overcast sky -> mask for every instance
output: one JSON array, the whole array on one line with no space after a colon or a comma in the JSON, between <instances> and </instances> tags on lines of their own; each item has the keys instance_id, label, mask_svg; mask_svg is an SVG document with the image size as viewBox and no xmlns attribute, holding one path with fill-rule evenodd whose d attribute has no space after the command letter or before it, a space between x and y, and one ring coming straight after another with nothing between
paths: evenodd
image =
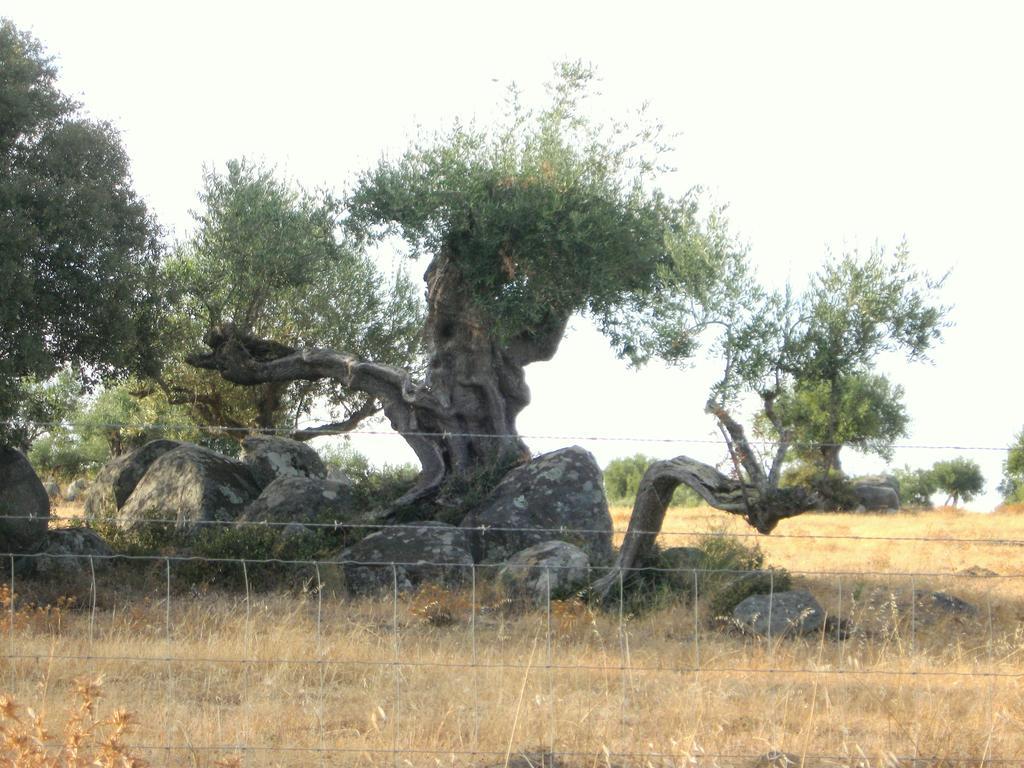
<instances>
[{"instance_id":1,"label":"overcast sky","mask_svg":"<svg viewBox=\"0 0 1024 768\"><path fill-rule=\"evenodd\" d=\"M1022 213L1024 209L1024 49L1019 40L1024 14L1019 3L784 3L780 2L620 3L602 11L593 3L227 3L59 2L6 0L0 12L37 36L58 59L64 89L80 98L92 114L118 125L131 158L136 186L164 226L179 237L188 230L203 167L243 155L267 160L304 185L342 189L358 170L404 147L421 126L439 129L456 117L490 117L511 80L536 94L555 61L580 58L598 67L610 116L620 117L644 100L678 137L675 161L681 170L664 183L677 194L698 183L729 208L729 218L765 279L802 281L830 250L909 243L913 260L936 275L952 269L943 294L954 322L929 366L885 362L885 371L905 388L912 424L908 445L1002 447L1024 426L1021 378ZM698 360L691 369L629 371L608 352L605 342L580 320L554 361L527 369L535 400L519 421L535 451L570 443L537 435L611 437L582 441L601 461L640 450L659 457L683 453L718 461L721 448L696 442L640 442L636 438L714 440L713 422L701 411L715 368ZM990 492L970 506L991 509L1004 453L998 451L898 449L894 464L920 466L963 453L982 464ZM406 459L400 438L365 435L355 445L376 458ZM875 470L883 465L846 451L847 470Z\"/></svg>"}]
</instances>

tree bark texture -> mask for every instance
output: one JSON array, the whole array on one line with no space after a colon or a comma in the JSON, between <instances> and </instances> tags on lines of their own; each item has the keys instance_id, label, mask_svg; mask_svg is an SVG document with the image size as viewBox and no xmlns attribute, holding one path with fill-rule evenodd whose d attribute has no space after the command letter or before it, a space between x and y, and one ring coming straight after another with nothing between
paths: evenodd
<instances>
[{"instance_id":1,"label":"tree bark texture","mask_svg":"<svg viewBox=\"0 0 1024 768\"><path fill-rule=\"evenodd\" d=\"M628 580L632 572L651 560L672 494L680 484L688 485L711 506L741 516L760 533L770 533L780 520L795 516L814 508L819 501L816 495L803 489L771 489L766 492L754 485L748 485L722 474L715 468L685 456L656 462L649 467L641 481L627 531L616 562L610 571L592 586L593 595L603 600L612 595L620 579Z\"/></svg>"},{"instance_id":2,"label":"tree bark texture","mask_svg":"<svg viewBox=\"0 0 1024 768\"><path fill-rule=\"evenodd\" d=\"M528 450L517 434L516 417L530 401L523 368L530 363L552 358L561 340L569 317L552 317L514 338L497 339L463 283L457 264L446 252L434 258L425 275L428 311L424 330L428 357L425 377L418 381L405 369L364 360L346 352L329 349L296 349L267 340L242 336L230 324L211 330L205 339L210 351L188 357L190 365L217 371L230 382L250 386L269 383L331 378L351 389L363 392L377 400L393 428L402 435L420 460L421 473L415 486L397 503L406 505L435 493L448 476L468 474L491 463L509 463L529 457Z\"/></svg>"}]
</instances>

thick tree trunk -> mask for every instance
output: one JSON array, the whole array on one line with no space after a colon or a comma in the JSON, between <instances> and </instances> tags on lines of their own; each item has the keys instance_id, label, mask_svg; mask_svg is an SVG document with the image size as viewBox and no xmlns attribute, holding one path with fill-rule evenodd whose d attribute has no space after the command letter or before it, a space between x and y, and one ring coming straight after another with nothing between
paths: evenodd
<instances>
[{"instance_id":1,"label":"thick tree trunk","mask_svg":"<svg viewBox=\"0 0 1024 768\"><path fill-rule=\"evenodd\" d=\"M813 493L800 489L772 489L765 493L758 487L744 484L719 472L713 467L684 456L651 464L641 481L626 535L613 568L592 586L592 593L599 599L604 600L615 594L620 579L627 581L634 570L648 562L655 549L656 540L661 530L668 505L676 488L681 484L689 486L710 505L718 509L743 516L749 524L762 533L770 533L780 520L795 516L814 508L819 500Z\"/></svg>"},{"instance_id":2,"label":"thick tree trunk","mask_svg":"<svg viewBox=\"0 0 1024 768\"><path fill-rule=\"evenodd\" d=\"M414 488L398 501L401 506L434 494L449 476L466 475L492 463L511 463L528 457L528 450L517 434L516 417L530 401L523 368L532 362L550 359L558 348L568 317L548 317L529 331L511 339L496 339L479 308L471 300L455 262L443 253L433 260L426 273L428 313L426 324L428 363L425 379L417 382L407 370L359 359L345 352L326 349L297 350L271 341L240 336L230 324L210 331L205 339L211 351L187 358L196 367L218 371L227 380L244 385L330 378L375 398L394 429L404 437L421 462L421 474Z\"/></svg>"}]
</instances>

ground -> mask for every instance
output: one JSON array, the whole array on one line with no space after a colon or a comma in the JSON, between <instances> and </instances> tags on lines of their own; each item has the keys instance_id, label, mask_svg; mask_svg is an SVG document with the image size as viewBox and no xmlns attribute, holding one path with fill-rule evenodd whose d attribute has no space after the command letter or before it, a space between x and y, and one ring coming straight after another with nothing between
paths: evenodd
<instances>
[{"instance_id":1,"label":"ground","mask_svg":"<svg viewBox=\"0 0 1024 768\"><path fill-rule=\"evenodd\" d=\"M103 676L101 712L123 706L138 714L138 728L123 739L154 765L211 766L224 759L250 766L349 765L504 766L507 753L556 749L572 766L755 765L757 756L779 749L815 765L895 765L892 755L922 758L916 765L1011 765L1024 751L1024 701L1019 682L1024 672L1024 514L980 515L949 510L891 515L812 514L783 522L772 536L753 535L742 522L709 509L669 511L662 546L690 544L706 534L739 534L762 547L768 563L791 570L797 587L810 590L828 611L858 628L848 636L758 639L715 626L704 605L669 595L650 611L592 611L577 601L556 602L549 611L509 604L493 591L483 566L462 592L428 588L411 596L349 599L339 595L337 565L297 573L290 591L250 593L193 584L187 563L172 563L170 591L164 561L148 564L131 584L110 574L88 575L73 604L18 608L3 619L10 649L0 679L17 702L41 711L59 741L75 678ZM951 614L910 597L938 591L966 600L976 612ZM614 509L615 528L624 531L629 509ZM246 577L256 579L258 566L250 565Z\"/></svg>"}]
</instances>

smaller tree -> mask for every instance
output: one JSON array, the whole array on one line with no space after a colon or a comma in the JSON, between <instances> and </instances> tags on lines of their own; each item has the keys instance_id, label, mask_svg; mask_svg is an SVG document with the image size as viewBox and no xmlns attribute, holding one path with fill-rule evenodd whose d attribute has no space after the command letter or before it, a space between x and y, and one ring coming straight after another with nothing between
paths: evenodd
<instances>
[{"instance_id":1,"label":"smaller tree","mask_svg":"<svg viewBox=\"0 0 1024 768\"><path fill-rule=\"evenodd\" d=\"M938 490L933 470L924 468L912 469L907 465L900 469L896 469L893 473L900 485L900 500L902 505L928 509L932 508L932 497Z\"/></svg>"},{"instance_id":2,"label":"smaller tree","mask_svg":"<svg viewBox=\"0 0 1024 768\"><path fill-rule=\"evenodd\" d=\"M326 380L264 382L252 387L239 387L210 372L188 365L184 360L207 330L228 324L243 336L256 336L294 347L322 347L341 349L391 365L409 365L418 359L422 310L416 291L403 272L385 279L370 257L340 236L341 207L332 195L323 191L309 192L277 177L273 170L244 160L228 161L225 172L206 171L194 235L177 247L162 269L171 299L161 338L163 369L154 379L170 403L186 405L199 422L230 428L239 439L249 429L294 429L299 417L326 410L335 421L320 428L293 434L303 440L325 431L348 431L381 409L377 399Z\"/></svg>"},{"instance_id":3,"label":"smaller tree","mask_svg":"<svg viewBox=\"0 0 1024 768\"><path fill-rule=\"evenodd\" d=\"M947 494L947 505L951 503L955 508L962 499L965 503L971 500L984 489L984 479L978 464L972 460L960 456L951 460L936 462L931 471L937 489Z\"/></svg>"},{"instance_id":4,"label":"smaller tree","mask_svg":"<svg viewBox=\"0 0 1024 768\"><path fill-rule=\"evenodd\" d=\"M998 488L1006 503L1024 503L1024 429L1016 435L1013 443L1008 449L1007 457L1003 464L1003 476Z\"/></svg>"},{"instance_id":5,"label":"smaller tree","mask_svg":"<svg viewBox=\"0 0 1024 768\"><path fill-rule=\"evenodd\" d=\"M612 460L603 471L606 494L610 502L620 504L631 503L636 498L643 475L656 459L638 453L632 456ZM703 503L702 499L687 486L680 486L674 491L670 505L675 506L692 507Z\"/></svg>"}]
</instances>

